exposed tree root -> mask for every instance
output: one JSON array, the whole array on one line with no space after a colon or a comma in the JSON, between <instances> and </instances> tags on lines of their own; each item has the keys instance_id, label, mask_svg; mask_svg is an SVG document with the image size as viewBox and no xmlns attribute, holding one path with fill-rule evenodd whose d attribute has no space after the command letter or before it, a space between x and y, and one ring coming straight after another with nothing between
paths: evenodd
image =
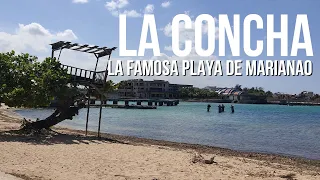
<instances>
[{"instance_id":1,"label":"exposed tree root","mask_svg":"<svg viewBox=\"0 0 320 180\"><path fill-rule=\"evenodd\" d=\"M48 117L46 119L34 121L29 120L25 119L23 120L20 131L25 134L33 135L47 133L52 131L50 128L59 123L63 121L68 119L71 120L73 119L73 116L78 115L78 113L80 109L85 107L85 104L82 102L77 104L77 106L71 106L63 104L63 105L58 106L54 112Z\"/></svg>"}]
</instances>

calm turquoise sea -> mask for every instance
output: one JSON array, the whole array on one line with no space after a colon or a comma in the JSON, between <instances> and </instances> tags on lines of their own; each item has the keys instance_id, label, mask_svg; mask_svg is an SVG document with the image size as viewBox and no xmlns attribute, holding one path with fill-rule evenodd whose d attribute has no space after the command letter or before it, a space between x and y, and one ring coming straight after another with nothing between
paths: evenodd
<instances>
[{"instance_id":1,"label":"calm turquoise sea","mask_svg":"<svg viewBox=\"0 0 320 180\"><path fill-rule=\"evenodd\" d=\"M237 150L280 154L320 160L320 107L294 106L266 105L247 105L235 104L235 114L230 113L230 104L225 104L226 108L224 113L218 113L218 104L211 103L211 112L206 111L207 103L182 102L177 106L169 107L165 106L159 107L155 110L121 109L103 108L102 132L163 140L217 146ZM85 129L86 109L82 109L79 114L72 120L67 120L58 125L83 130ZM32 110L17 110L20 115L33 119L38 118L44 118L50 114L54 110ZM97 131L99 108L92 108L90 112L89 129L93 131Z\"/></svg>"}]
</instances>

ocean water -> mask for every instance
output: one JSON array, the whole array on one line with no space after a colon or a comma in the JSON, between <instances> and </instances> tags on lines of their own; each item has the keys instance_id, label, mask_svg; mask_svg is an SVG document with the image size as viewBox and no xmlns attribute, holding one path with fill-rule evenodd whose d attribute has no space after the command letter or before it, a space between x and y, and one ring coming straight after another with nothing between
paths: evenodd
<instances>
[{"instance_id":1,"label":"ocean water","mask_svg":"<svg viewBox=\"0 0 320 180\"><path fill-rule=\"evenodd\" d=\"M226 108L224 113L218 113L218 104L211 103L211 111L207 112L207 103L182 102L177 106L162 106L155 110L124 109L108 108L103 108L101 132L162 140L208 145L243 151L270 153L302 157L320 160L320 107L300 106L260 105L255 105L235 104L235 113L231 114L230 104L225 104ZM86 119L86 109L81 109L79 115L72 120L67 120L59 124L61 126L84 130ZM52 109L40 110L27 109L16 111L21 115L32 119L39 118L44 118L54 111ZM89 130L97 131L98 127L99 108L90 108Z\"/></svg>"}]
</instances>

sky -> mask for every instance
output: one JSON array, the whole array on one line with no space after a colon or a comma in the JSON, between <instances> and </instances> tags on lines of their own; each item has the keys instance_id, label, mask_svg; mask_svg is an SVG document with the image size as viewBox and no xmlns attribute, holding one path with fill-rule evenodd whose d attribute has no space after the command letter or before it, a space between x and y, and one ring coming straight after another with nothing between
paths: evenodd
<instances>
[{"instance_id":1,"label":"sky","mask_svg":"<svg viewBox=\"0 0 320 180\"><path fill-rule=\"evenodd\" d=\"M14 50L19 53L28 53L38 56L40 60L51 55L49 44L60 40L111 47L119 47L119 13L127 15L127 49L138 49L144 14L154 14L161 53L161 57L154 57L151 50L146 51L145 57L138 57L142 59L180 59L174 55L171 48L171 21L178 14L188 14L194 22L195 18L201 14L209 14L218 20L219 14L227 14L233 24L233 14L240 14L240 31L242 31L243 19L249 14L258 14L264 19L264 29L258 30L252 27L251 34L251 41L266 40L266 20L267 14L274 14L275 20L274 25L276 31L280 29L280 14L288 14L288 25L289 53L291 45L297 14L307 14L308 18L313 49L314 57L307 57L305 51L299 51L297 57L280 57L280 41L275 41L275 52L274 57L266 57L266 47L264 43L264 51L258 58L247 57L242 49L240 56L233 58L230 48L226 47L226 56L220 57L217 50L210 58L224 61L228 59L253 60L264 60L268 59L275 60L311 60L313 64L313 75L305 77L250 77L244 76L238 77L222 76L200 76L194 77L188 76L184 77L180 76L141 77L113 76L109 78L117 82L121 80L138 78L167 80L171 83L192 84L197 87L213 86L230 87L240 84L244 87L262 87L273 92L296 93L306 90L320 93L318 81L320 77L320 63L318 63L320 46L320 26L318 16L320 5L320 1L316 0L266 0L262 1L250 0L197 0L160 0L156 1L146 0L53 0L49 1L37 0L20 1L16 0L2 0L0 7L0 53ZM60 59L62 63L83 68L92 69L95 64L95 58L91 55L67 51L63 51ZM180 39L194 37L194 30L180 29ZM129 57L120 57L117 49L112 56L112 60L127 60ZM195 60L204 59L194 54L182 59ZM99 68L104 68L107 59L103 59L99 64ZM240 45L243 50L243 39L241 38ZM206 40L202 43L206 48Z\"/></svg>"}]
</instances>

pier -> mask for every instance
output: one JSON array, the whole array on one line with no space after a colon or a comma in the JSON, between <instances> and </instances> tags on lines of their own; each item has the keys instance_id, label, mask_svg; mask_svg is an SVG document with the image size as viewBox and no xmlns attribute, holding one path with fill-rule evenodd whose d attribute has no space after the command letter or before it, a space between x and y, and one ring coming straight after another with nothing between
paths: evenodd
<instances>
[{"instance_id":1,"label":"pier","mask_svg":"<svg viewBox=\"0 0 320 180\"><path fill-rule=\"evenodd\" d=\"M119 108L126 109L157 109L157 106L153 106L139 105L122 105L106 104L102 104L103 107ZM100 103L99 105L94 105L96 104L92 105L92 104L89 106L94 107L100 107Z\"/></svg>"},{"instance_id":2,"label":"pier","mask_svg":"<svg viewBox=\"0 0 320 180\"><path fill-rule=\"evenodd\" d=\"M179 100L173 99L106 99L108 100L103 100L101 104L105 107L115 107L124 108L129 106L133 108L135 107L138 109L156 109L157 106L176 106L179 104ZM96 101L95 99L91 99L90 102L90 106L96 106ZM124 102L124 105L119 105L118 103L120 102ZM128 105L131 103L135 103L135 105ZM147 105L142 105L142 103L147 103ZM108 102L111 102L111 104L108 104ZM147 108L149 107L154 107L152 108Z\"/></svg>"}]
</instances>

